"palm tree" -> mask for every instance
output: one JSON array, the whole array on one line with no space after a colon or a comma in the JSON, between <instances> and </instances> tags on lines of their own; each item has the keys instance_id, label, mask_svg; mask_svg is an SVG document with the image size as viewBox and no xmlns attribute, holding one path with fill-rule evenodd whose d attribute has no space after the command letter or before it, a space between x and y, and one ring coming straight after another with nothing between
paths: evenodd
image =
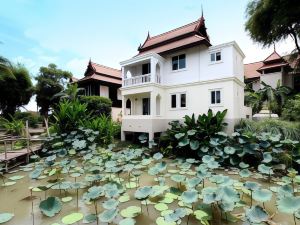
<instances>
[{"instance_id":1,"label":"palm tree","mask_svg":"<svg viewBox=\"0 0 300 225\"><path fill-rule=\"evenodd\" d=\"M78 96L80 96L84 89L82 88L78 88L78 85L76 84L72 84L68 85L67 89L64 90L58 93L53 96L55 98L57 97L64 98L68 99L72 101L76 99L77 99Z\"/></svg>"},{"instance_id":2,"label":"palm tree","mask_svg":"<svg viewBox=\"0 0 300 225\"><path fill-rule=\"evenodd\" d=\"M14 77L12 70L12 66L9 60L1 56L0 57L0 81L2 81L6 78L15 79L15 75Z\"/></svg>"},{"instance_id":3,"label":"palm tree","mask_svg":"<svg viewBox=\"0 0 300 225\"><path fill-rule=\"evenodd\" d=\"M262 108L263 106L262 95L259 93L252 90L246 90L245 93L245 105L246 105L252 108L253 114L255 114L259 112Z\"/></svg>"},{"instance_id":4,"label":"palm tree","mask_svg":"<svg viewBox=\"0 0 300 225\"><path fill-rule=\"evenodd\" d=\"M282 109L283 106L288 98L289 94L291 94L292 90L292 89L286 86L282 86L280 83L280 80L278 80L276 88L274 88L271 86L267 84L262 81L261 83L264 87L261 89L257 91L261 96L262 100L262 101L266 103L270 112L274 112L278 114L279 115L281 115Z\"/></svg>"}]
</instances>

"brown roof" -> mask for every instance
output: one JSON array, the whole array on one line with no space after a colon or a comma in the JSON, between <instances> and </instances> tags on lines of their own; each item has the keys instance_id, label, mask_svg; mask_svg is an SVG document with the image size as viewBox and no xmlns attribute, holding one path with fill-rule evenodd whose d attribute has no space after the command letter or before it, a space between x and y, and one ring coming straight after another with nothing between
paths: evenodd
<instances>
[{"instance_id":1,"label":"brown roof","mask_svg":"<svg viewBox=\"0 0 300 225\"><path fill-rule=\"evenodd\" d=\"M206 32L205 21L204 17L202 15L198 20L188 24L156 36L150 37L149 32L144 44L140 45L138 49L140 54L145 52L149 52L151 50L155 52L159 53L171 50L171 49L181 47L193 43L199 42L200 40L209 46L210 46L209 38ZM165 44L168 46L164 48ZM182 39L182 42L178 41ZM183 44L179 46L181 42Z\"/></svg>"},{"instance_id":2,"label":"brown roof","mask_svg":"<svg viewBox=\"0 0 300 225\"><path fill-rule=\"evenodd\" d=\"M262 70L274 68L284 66L290 65L288 63L280 62L278 63L270 64L266 64L259 68L258 71L262 71Z\"/></svg>"},{"instance_id":3,"label":"brown roof","mask_svg":"<svg viewBox=\"0 0 300 225\"><path fill-rule=\"evenodd\" d=\"M282 58L274 49L274 52L265 59L264 62L268 62L278 60L282 60Z\"/></svg>"},{"instance_id":4,"label":"brown roof","mask_svg":"<svg viewBox=\"0 0 300 225\"><path fill-rule=\"evenodd\" d=\"M206 39L198 35L194 35L194 36L187 37L183 39L178 40L173 42L162 45L155 48L154 48L141 52L144 53L152 51L158 54L165 53L171 50L175 50L184 47L192 46L201 42L202 43Z\"/></svg>"},{"instance_id":5,"label":"brown roof","mask_svg":"<svg viewBox=\"0 0 300 225\"><path fill-rule=\"evenodd\" d=\"M263 66L263 62L261 61L262 62L257 62L246 64L244 64L244 74L247 80L248 79L260 77L261 74L257 71L259 68Z\"/></svg>"},{"instance_id":6,"label":"brown roof","mask_svg":"<svg viewBox=\"0 0 300 225\"><path fill-rule=\"evenodd\" d=\"M118 84L122 84L122 80L109 77L96 74L94 74L90 76L86 76L78 81L79 82L89 80L96 80L112 83Z\"/></svg>"},{"instance_id":7,"label":"brown roof","mask_svg":"<svg viewBox=\"0 0 300 225\"><path fill-rule=\"evenodd\" d=\"M99 74L107 75L119 78L121 78L121 70L116 69L102 65L95 63L90 61L91 66L93 67L94 71L95 72Z\"/></svg>"}]
</instances>

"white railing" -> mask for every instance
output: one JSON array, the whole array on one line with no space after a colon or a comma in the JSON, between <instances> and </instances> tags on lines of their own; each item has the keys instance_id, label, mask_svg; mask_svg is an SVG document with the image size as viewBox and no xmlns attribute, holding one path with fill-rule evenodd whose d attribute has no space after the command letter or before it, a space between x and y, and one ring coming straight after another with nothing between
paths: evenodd
<instances>
[{"instance_id":1,"label":"white railing","mask_svg":"<svg viewBox=\"0 0 300 225\"><path fill-rule=\"evenodd\" d=\"M144 74L146 75L134 76L130 78L127 78L123 80L123 86L130 86L140 84L147 83L151 81L151 74Z\"/></svg>"}]
</instances>

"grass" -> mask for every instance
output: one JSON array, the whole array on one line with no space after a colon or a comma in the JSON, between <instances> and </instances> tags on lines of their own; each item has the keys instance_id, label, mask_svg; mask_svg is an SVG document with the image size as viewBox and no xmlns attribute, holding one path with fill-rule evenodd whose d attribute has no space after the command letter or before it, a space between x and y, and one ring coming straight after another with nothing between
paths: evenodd
<instances>
[{"instance_id":1,"label":"grass","mask_svg":"<svg viewBox=\"0 0 300 225\"><path fill-rule=\"evenodd\" d=\"M281 134L283 138L300 141L300 123L298 122L291 122L278 119L265 119L260 121L246 120L241 120L239 124L236 127L236 129L241 129L245 133L256 133L269 132L275 135L280 134Z\"/></svg>"}]
</instances>

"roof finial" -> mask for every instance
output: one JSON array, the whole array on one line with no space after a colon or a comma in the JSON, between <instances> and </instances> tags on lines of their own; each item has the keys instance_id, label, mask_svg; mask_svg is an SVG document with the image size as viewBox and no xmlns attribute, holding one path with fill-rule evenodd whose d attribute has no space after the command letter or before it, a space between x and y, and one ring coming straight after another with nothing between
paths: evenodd
<instances>
[{"instance_id":1,"label":"roof finial","mask_svg":"<svg viewBox=\"0 0 300 225\"><path fill-rule=\"evenodd\" d=\"M273 43L274 52L276 52L276 50L275 43Z\"/></svg>"},{"instance_id":2,"label":"roof finial","mask_svg":"<svg viewBox=\"0 0 300 225\"><path fill-rule=\"evenodd\" d=\"M150 37L150 32L148 30L147 39L147 41Z\"/></svg>"},{"instance_id":3,"label":"roof finial","mask_svg":"<svg viewBox=\"0 0 300 225\"><path fill-rule=\"evenodd\" d=\"M201 3L201 16L203 19L204 14L203 16L203 5Z\"/></svg>"}]
</instances>

